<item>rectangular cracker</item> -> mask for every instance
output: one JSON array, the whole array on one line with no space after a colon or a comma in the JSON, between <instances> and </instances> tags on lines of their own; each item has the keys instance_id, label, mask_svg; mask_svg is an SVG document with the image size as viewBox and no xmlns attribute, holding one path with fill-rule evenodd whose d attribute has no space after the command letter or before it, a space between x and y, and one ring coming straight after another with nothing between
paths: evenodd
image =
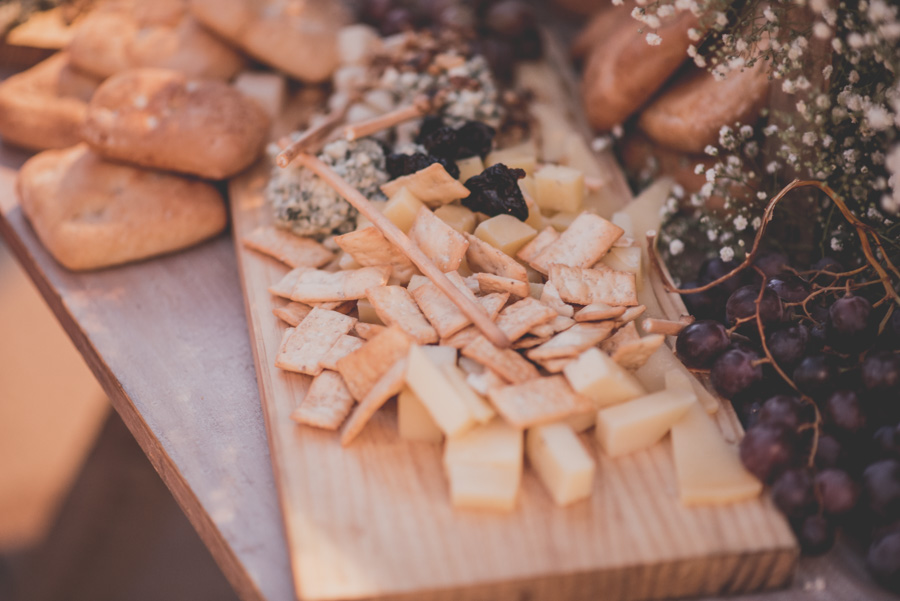
<instances>
[{"instance_id":1,"label":"rectangular cracker","mask_svg":"<svg viewBox=\"0 0 900 601\"><path fill-rule=\"evenodd\" d=\"M536 234L538 235L522 247L517 253L517 257L523 261L530 264L535 259L547 248L559 239L560 235L558 231L552 226L548 226Z\"/></svg>"},{"instance_id":2,"label":"rectangular cracker","mask_svg":"<svg viewBox=\"0 0 900 601\"><path fill-rule=\"evenodd\" d=\"M553 282L549 281L543 285L540 301L546 305L554 309L559 315L571 318L574 314L574 308L561 298L557 289Z\"/></svg>"},{"instance_id":3,"label":"rectangular cracker","mask_svg":"<svg viewBox=\"0 0 900 601\"><path fill-rule=\"evenodd\" d=\"M615 325L610 321L605 322L583 323L577 323L570 328L557 334L544 344L530 350L526 354L532 361L544 361L566 357L573 357L590 347L594 346L609 337Z\"/></svg>"},{"instance_id":4,"label":"rectangular cracker","mask_svg":"<svg viewBox=\"0 0 900 601\"><path fill-rule=\"evenodd\" d=\"M665 336L661 334L652 334L638 339L620 344L611 355L612 359L619 365L625 369L633 371L638 369L644 365L652 354L664 343Z\"/></svg>"},{"instance_id":5,"label":"rectangular cracker","mask_svg":"<svg viewBox=\"0 0 900 601\"><path fill-rule=\"evenodd\" d=\"M465 232L465 236L469 243L466 253L466 258L469 266L473 272L484 272L524 282L528 281L526 268L510 256L477 237Z\"/></svg>"},{"instance_id":6,"label":"rectangular cracker","mask_svg":"<svg viewBox=\"0 0 900 601\"><path fill-rule=\"evenodd\" d=\"M411 194L432 208L466 197L470 194L469 190L460 182L451 176L441 164L435 163L414 173L399 177L386 183L381 186L382 192L389 198L393 197L402 187L406 187Z\"/></svg>"},{"instance_id":7,"label":"rectangular cracker","mask_svg":"<svg viewBox=\"0 0 900 601\"><path fill-rule=\"evenodd\" d=\"M535 326L549 322L557 316L557 312L529 296L508 306L501 311L496 322L498 326L512 342L524 335Z\"/></svg>"},{"instance_id":8,"label":"rectangular cracker","mask_svg":"<svg viewBox=\"0 0 900 601\"><path fill-rule=\"evenodd\" d=\"M275 361L275 366L281 369L315 376L322 372L321 360L340 337L350 331L357 319L342 314L314 307L309 313L283 342Z\"/></svg>"},{"instance_id":9,"label":"rectangular cracker","mask_svg":"<svg viewBox=\"0 0 900 601\"><path fill-rule=\"evenodd\" d=\"M355 399L362 400L378 380L401 358L407 355L411 342L410 338L401 330L395 327L390 327L382 331L359 348L337 361L338 372L343 376L348 388Z\"/></svg>"},{"instance_id":10,"label":"rectangular cracker","mask_svg":"<svg viewBox=\"0 0 900 601\"><path fill-rule=\"evenodd\" d=\"M542 324L533 328L529 332L529 334L541 337L550 337L558 333L573 327L576 323L574 319L559 315L546 324Z\"/></svg>"},{"instance_id":11,"label":"rectangular cracker","mask_svg":"<svg viewBox=\"0 0 900 601\"><path fill-rule=\"evenodd\" d=\"M442 220L426 207L421 207L408 233L409 239L423 251L441 271L446 272L458 269L467 251L469 244L465 237Z\"/></svg>"},{"instance_id":12,"label":"rectangular cracker","mask_svg":"<svg viewBox=\"0 0 900 601\"><path fill-rule=\"evenodd\" d=\"M271 226L261 226L249 233L243 240L244 246L251 249L274 258L291 267L307 267L318 268L328 263L334 258L334 254L324 246L315 240L299 236L287 230Z\"/></svg>"},{"instance_id":13,"label":"rectangular cracker","mask_svg":"<svg viewBox=\"0 0 900 601\"><path fill-rule=\"evenodd\" d=\"M642 305L636 305L638 306L627 307L625 311L616 319L617 324L621 325L622 324L634 321L646 311L646 306Z\"/></svg>"},{"instance_id":14,"label":"rectangular cracker","mask_svg":"<svg viewBox=\"0 0 900 601\"><path fill-rule=\"evenodd\" d=\"M482 364L495 372L511 383L520 383L539 377L539 373L535 367L514 350L510 349L501 350L495 346L482 335L477 334L474 339L461 349L462 355L470 358Z\"/></svg>"},{"instance_id":15,"label":"rectangular cracker","mask_svg":"<svg viewBox=\"0 0 900 601\"><path fill-rule=\"evenodd\" d=\"M583 322L600 321L610 319L615 319L620 317L628 310L634 309L633 308L619 307L613 307L605 303L597 302L585 306L575 313L574 319L579 322Z\"/></svg>"},{"instance_id":16,"label":"rectangular cracker","mask_svg":"<svg viewBox=\"0 0 900 601\"><path fill-rule=\"evenodd\" d=\"M533 348L542 344L550 340L551 336L543 336L527 335L514 342L510 347L517 350L523 350Z\"/></svg>"},{"instance_id":17,"label":"rectangular cracker","mask_svg":"<svg viewBox=\"0 0 900 601\"><path fill-rule=\"evenodd\" d=\"M470 322L469 318L464 315L453 302L430 281L426 281L412 291L413 298L428 320L438 333L441 338L446 338L465 328ZM466 285L464 279L456 272L450 272L445 275L461 292L473 302L477 302L477 298Z\"/></svg>"},{"instance_id":18,"label":"rectangular cracker","mask_svg":"<svg viewBox=\"0 0 900 601\"><path fill-rule=\"evenodd\" d=\"M478 273L474 275L482 293L501 293L506 292L515 297L520 298L524 298L530 296L530 289L528 282L510 278L490 273Z\"/></svg>"},{"instance_id":19,"label":"rectangular cracker","mask_svg":"<svg viewBox=\"0 0 900 601\"><path fill-rule=\"evenodd\" d=\"M446 338L442 338L440 344L443 346L449 346L460 350L480 335L480 331L474 325L470 325Z\"/></svg>"},{"instance_id":20,"label":"rectangular cracker","mask_svg":"<svg viewBox=\"0 0 900 601\"><path fill-rule=\"evenodd\" d=\"M638 304L635 274L608 269L596 269L573 267L562 265L553 265L550 270L550 280L558 291L560 296L564 301L576 304L587 305L598 302L616 306L632 306Z\"/></svg>"},{"instance_id":21,"label":"rectangular cracker","mask_svg":"<svg viewBox=\"0 0 900 601\"><path fill-rule=\"evenodd\" d=\"M321 360L320 365L323 369L337 371L337 361L347 355L359 348L364 344L364 340L355 336L349 335L342 335L327 352Z\"/></svg>"},{"instance_id":22,"label":"rectangular cracker","mask_svg":"<svg viewBox=\"0 0 900 601\"><path fill-rule=\"evenodd\" d=\"M388 326L395 325L405 332L419 344L429 344L437 342L439 338L438 334L423 314L410 293L404 288L400 286L382 286L368 290L367 297L374 308L377 315Z\"/></svg>"},{"instance_id":23,"label":"rectangular cracker","mask_svg":"<svg viewBox=\"0 0 900 601\"><path fill-rule=\"evenodd\" d=\"M295 410L290 415L291 419L298 423L331 430L336 430L346 418L353 406L355 401L346 386L342 378L336 371L324 370L314 378L306 395Z\"/></svg>"},{"instance_id":24,"label":"rectangular cracker","mask_svg":"<svg viewBox=\"0 0 900 601\"><path fill-rule=\"evenodd\" d=\"M336 311L345 315L351 313L355 305L355 301L328 301L326 302L312 302L308 304L312 307L317 307L322 309Z\"/></svg>"},{"instance_id":25,"label":"rectangular cracker","mask_svg":"<svg viewBox=\"0 0 900 601\"><path fill-rule=\"evenodd\" d=\"M269 286L268 291L270 294L290 300L293 289L297 282L301 273L309 269L305 267L299 267L290 271L278 282Z\"/></svg>"},{"instance_id":26,"label":"rectangular cracker","mask_svg":"<svg viewBox=\"0 0 900 601\"><path fill-rule=\"evenodd\" d=\"M386 326L378 324L374 324L362 322L357 322L354 327L355 332L362 340L370 340L385 330Z\"/></svg>"},{"instance_id":27,"label":"rectangular cracker","mask_svg":"<svg viewBox=\"0 0 900 601\"><path fill-rule=\"evenodd\" d=\"M478 297L478 301L485 309L492 320L496 320L499 314L506 304L510 297L510 293L500 292L491 293L484 296Z\"/></svg>"},{"instance_id":28,"label":"rectangular cracker","mask_svg":"<svg viewBox=\"0 0 900 601\"><path fill-rule=\"evenodd\" d=\"M592 408L590 400L578 396L569 385L564 376L558 375L534 379L529 381L500 388L493 388L488 391L488 396L497 411L514 427L521 429L560 420L568 416L587 411Z\"/></svg>"},{"instance_id":29,"label":"rectangular cracker","mask_svg":"<svg viewBox=\"0 0 900 601\"><path fill-rule=\"evenodd\" d=\"M408 281L412 274L416 273L415 267L399 248L390 243L376 227L370 226L365 228L334 237L335 243L361 266L371 266L388 265L392 267L392 276L404 281Z\"/></svg>"},{"instance_id":30,"label":"rectangular cracker","mask_svg":"<svg viewBox=\"0 0 900 601\"><path fill-rule=\"evenodd\" d=\"M273 308L272 312L277 317L292 327L296 326L306 317L313 307L305 304L291 301L284 305Z\"/></svg>"},{"instance_id":31,"label":"rectangular cracker","mask_svg":"<svg viewBox=\"0 0 900 601\"><path fill-rule=\"evenodd\" d=\"M340 441L343 446L349 445L359 434L375 413L379 409L392 397L400 393L405 385L405 380L407 364L407 358L404 356L397 360L378 380L361 400L342 428Z\"/></svg>"},{"instance_id":32,"label":"rectangular cracker","mask_svg":"<svg viewBox=\"0 0 900 601\"><path fill-rule=\"evenodd\" d=\"M319 270L309 270L300 274L291 295L292 300L309 303L318 302L357 300L365 298L367 289L387 284L392 269L388 266L373 266L361 268L357 270L330 272Z\"/></svg>"},{"instance_id":33,"label":"rectangular cracker","mask_svg":"<svg viewBox=\"0 0 900 601\"><path fill-rule=\"evenodd\" d=\"M574 267L588 267L594 264L607 253L614 243L624 234L623 230L611 222L595 214L584 212L578 216L556 241L546 247L528 263L535 269L545 274L549 273L551 265L558 264Z\"/></svg>"}]
</instances>

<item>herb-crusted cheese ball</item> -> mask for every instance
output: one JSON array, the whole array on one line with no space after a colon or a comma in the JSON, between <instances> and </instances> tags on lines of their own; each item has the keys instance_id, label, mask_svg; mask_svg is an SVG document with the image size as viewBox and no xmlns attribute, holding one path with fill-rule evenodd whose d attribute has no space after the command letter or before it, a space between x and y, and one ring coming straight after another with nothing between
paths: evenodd
<instances>
[{"instance_id":1,"label":"herb-crusted cheese ball","mask_svg":"<svg viewBox=\"0 0 900 601\"><path fill-rule=\"evenodd\" d=\"M266 190L266 198L273 210L278 224L297 234L321 240L331 235L346 233L354 229L356 225L357 211L314 173L302 167L282 168L275 166ZM384 199L378 187L389 180L385 167L385 156L379 143L369 138L352 142L338 140L327 145L317 157L331 167L344 179L371 200Z\"/></svg>"}]
</instances>

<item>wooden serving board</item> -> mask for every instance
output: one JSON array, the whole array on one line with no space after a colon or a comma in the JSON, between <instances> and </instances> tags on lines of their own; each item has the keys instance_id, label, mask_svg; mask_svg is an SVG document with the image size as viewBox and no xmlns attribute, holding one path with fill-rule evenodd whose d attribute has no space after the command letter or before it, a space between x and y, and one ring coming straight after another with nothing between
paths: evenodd
<instances>
[{"instance_id":1,"label":"wooden serving board","mask_svg":"<svg viewBox=\"0 0 900 601\"><path fill-rule=\"evenodd\" d=\"M679 503L669 441L614 461L600 454L592 498L564 509L555 506L535 476L526 468L516 509L511 514L453 509L437 445L405 442L398 437L394 404L379 411L352 445L343 449L336 433L294 424L288 416L304 396L311 378L277 370L273 365L284 327L271 311L277 302L266 290L288 271L275 261L243 248L239 240L255 228L271 221L262 194L270 168L262 163L230 183L234 235L261 395L298 598L306 600L357 599L602 599L606 601L656 599L756 591L786 585L792 576L798 550L788 525L767 498L718 507L685 508ZM731 412L719 411L725 430L738 428ZM592 434L585 434L585 444L597 453ZM564 91L571 81L561 80L555 89ZM669 311L680 310L668 296ZM560 62L557 73L567 72Z\"/></svg>"}]
</instances>

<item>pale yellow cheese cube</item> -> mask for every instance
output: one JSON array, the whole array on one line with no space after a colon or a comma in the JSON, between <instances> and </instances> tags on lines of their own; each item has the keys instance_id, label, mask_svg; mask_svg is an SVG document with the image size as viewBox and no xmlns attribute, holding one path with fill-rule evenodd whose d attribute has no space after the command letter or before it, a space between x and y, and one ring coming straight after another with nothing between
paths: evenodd
<instances>
[{"instance_id":1,"label":"pale yellow cheese cube","mask_svg":"<svg viewBox=\"0 0 900 601\"><path fill-rule=\"evenodd\" d=\"M377 314L374 307L368 299L364 298L357 301L358 318L360 322L379 325L385 325L381 319Z\"/></svg>"},{"instance_id":2,"label":"pale yellow cheese cube","mask_svg":"<svg viewBox=\"0 0 900 601\"><path fill-rule=\"evenodd\" d=\"M630 272L636 274L636 286L639 291L642 286L642 249L638 246L633 246L629 247L614 247L602 258L600 262L617 271Z\"/></svg>"},{"instance_id":3,"label":"pale yellow cheese cube","mask_svg":"<svg viewBox=\"0 0 900 601\"><path fill-rule=\"evenodd\" d=\"M483 160L478 156L473 156L455 161L460 172L458 179L463 185L471 177L481 174L485 167Z\"/></svg>"},{"instance_id":4,"label":"pale yellow cheese cube","mask_svg":"<svg viewBox=\"0 0 900 601\"><path fill-rule=\"evenodd\" d=\"M564 506L589 497L592 489L596 465L571 427L563 422L533 427L527 431L525 444L527 457L556 504Z\"/></svg>"},{"instance_id":5,"label":"pale yellow cheese cube","mask_svg":"<svg viewBox=\"0 0 900 601\"><path fill-rule=\"evenodd\" d=\"M534 177L530 175L526 175L526 176L518 181L519 186L524 195L529 196L533 198L535 194L535 188Z\"/></svg>"},{"instance_id":6,"label":"pale yellow cheese cube","mask_svg":"<svg viewBox=\"0 0 900 601\"><path fill-rule=\"evenodd\" d=\"M580 211L583 204L585 191L584 176L582 172L574 168L557 165L544 165L535 173L535 199L542 210L547 211L576 212Z\"/></svg>"},{"instance_id":7,"label":"pale yellow cheese cube","mask_svg":"<svg viewBox=\"0 0 900 601\"><path fill-rule=\"evenodd\" d=\"M466 207L460 205L448 204L437 208L434 212L439 218L449 225L455 230L461 233L472 233L476 225L476 218L475 213Z\"/></svg>"},{"instance_id":8,"label":"pale yellow cheese cube","mask_svg":"<svg viewBox=\"0 0 900 601\"><path fill-rule=\"evenodd\" d=\"M528 210L528 217L524 222L538 231L542 230L545 226L545 222L546 220L542 213L540 208L534 200L533 195L523 194L524 199Z\"/></svg>"},{"instance_id":9,"label":"pale yellow cheese cube","mask_svg":"<svg viewBox=\"0 0 900 601\"><path fill-rule=\"evenodd\" d=\"M521 144L503 149L494 151L488 154L485 160L485 167L489 167L496 164L501 163L510 168L516 168L523 169L527 175L532 175L536 172L537 158L537 153L533 142L527 141Z\"/></svg>"},{"instance_id":10,"label":"pale yellow cheese cube","mask_svg":"<svg viewBox=\"0 0 900 601\"><path fill-rule=\"evenodd\" d=\"M513 258L518 250L536 236L537 232L534 228L510 215L502 214L483 221L474 231L475 236L507 254Z\"/></svg>"},{"instance_id":11,"label":"pale yellow cheese cube","mask_svg":"<svg viewBox=\"0 0 900 601\"><path fill-rule=\"evenodd\" d=\"M357 217L357 225L356 229L360 230L373 225L371 221L360 213ZM386 201L369 201L373 206L380 211L383 211L386 205Z\"/></svg>"},{"instance_id":12,"label":"pale yellow cheese cube","mask_svg":"<svg viewBox=\"0 0 900 601\"><path fill-rule=\"evenodd\" d=\"M420 346L414 344L409 350L406 380L407 384L420 400L441 430L449 437L460 435L470 429L476 422L466 404L452 386L442 371Z\"/></svg>"},{"instance_id":13,"label":"pale yellow cheese cube","mask_svg":"<svg viewBox=\"0 0 900 601\"><path fill-rule=\"evenodd\" d=\"M594 426L596 421L596 416L597 410L572 415L562 420L565 423L577 433L583 432Z\"/></svg>"},{"instance_id":14,"label":"pale yellow cheese cube","mask_svg":"<svg viewBox=\"0 0 900 601\"><path fill-rule=\"evenodd\" d=\"M547 220L548 224L554 227L557 231L561 232L565 231L578 216L578 213L566 212L558 212Z\"/></svg>"},{"instance_id":15,"label":"pale yellow cheese cube","mask_svg":"<svg viewBox=\"0 0 900 601\"><path fill-rule=\"evenodd\" d=\"M470 412L478 422L484 424L492 420L496 414L493 408L486 402L484 398L473 390L466 380L466 376L456 364L455 348L451 347L433 347L436 348L449 348L454 351L453 362L442 365L442 371L457 393L467 406Z\"/></svg>"},{"instance_id":16,"label":"pale yellow cheese cube","mask_svg":"<svg viewBox=\"0 0 900 601\"><path fill-rule=\"evenodd\" d=\"M449 483L452 506L462 509L480 509L510 511L515 508L521 479L521 470L478 464L451 464L444 467Z\"/></svg>"},{"instance_id":17,"label":"pale yellow cheese cube","mask_svg":"<svg viewBox=\"0 0 900 601\"><path fill-rule=\"evenodd\" d=\"M595 432L601 448L611 457L621 456L647 448L658 442L666 435L673 425L679 421L696 402L696 394L682 390L664 390L598 411Z\"/></svg>"},{"instance_id":18,"label":"pale yellow cheese cube","mask_svg":"<svg viewBox=\"0 0 900 601\"><path fill-rule=\"evenodd\" d=\"M541 157L546 162L558 162L564 158L566 147L567 134L572 131L572 126L567 117L567 112L550 103L537 101L529 105L529 112L536 121L540 133L541 145Z\"/></svg>"},{"instance_id":19,"label":"pale yellow cheese cube","mask_svg":"<svg viewBox=\"0 0 900 601\"><path fill-rule=\"evenodd\" d=\"M576 360L564 366L563 372L573 389L579 394L593 401L597 408L601 408L631 400L643 396L646 392L639 382L604 352L595 347L585 350Z\"/></svg>"},{"instance_id":20,"label":"pale yellow cheese cube","mask_svg":"<svg viewBox=\"0 0 900 601\"><path fill-rule=\"evenodd\" d=\"M673 425L671 432L672 448L680 499L684 505L717 504L737 502L757 497L762 489L762 483L745 469L741 462L737 447L726 442L717 426L698 404L693 404L683 418Z\"/></svg>"},{"instance_id":21,"label":"pale yellow cheese cube","mask_svg":"<svg viewBox=\"0 0 900 601\"><path fill-rule=\"evenodd\" d=\"M428 411L417 397L409 388L405 387L398 396L398 428L400 437L405 440L438 443L443 440L443 433L436 424Z\"/></svg>"},{"instance_id":22,"label":"pale yellow cheese cube","mask_svg":"<svg viewBox=\"0 0 900 601\"><path fill-rule=\"evenodd\" d=\"M408 233L418 213L419 209L425 206L422 202L404 187L403 187L392 196L383 207L382 212L390 221L405 233Z\"/></svg>"},{"instance_id":23,"label":"pale yellow cheese cube","mask_svg":"<svg viewBox=\"0 0 900 601\"><path fill-rule=\"evenodd\" d=\"M443 369L447 366L455 366L457 361L457 350L455 347L436 345L423 345L420 348L437 367Z\"/></svg>"},{"instance_id":24,"label":"pale yellow cheese cube","mask_svg":"<svg viewBox=\"0 0 900 601\"><path fill-rule=\"evenodd\" d=\"M485 424L476 426L459 436L447 439L444 450L443 462L446 466L452 464L487 465L521 471L523 456L523 432L511 426L499 417Z\"/></svg>"},{"instance_id":25,"label":"pale yellow cheese cube","mask_svg":"<svg viewBox=\"0 0 900 601\"><path fill-rule=\"evenodd\" d=\"M619 227L624 231L623 237L634 238L634 226L630 215L622 211L617 211L611 216L610 221Z\"/></svg>"}]
</instances>

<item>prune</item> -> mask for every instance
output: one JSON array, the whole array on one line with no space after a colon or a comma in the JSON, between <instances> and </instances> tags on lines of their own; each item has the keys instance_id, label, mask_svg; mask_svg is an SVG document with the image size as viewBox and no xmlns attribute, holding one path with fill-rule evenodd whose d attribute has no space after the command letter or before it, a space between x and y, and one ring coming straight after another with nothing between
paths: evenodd
<instances>
[{"instance_id":1,"label":"prune","mask_svg":"<svg viewBox=\"0 0 900 601\"><path fill-rule=\"evenodd\" d=\"M492 127L484 123L477 121L468 121L456 130L458 148L457 146L456 156L447 158L461 159L478 155L483 159L491 151L496 130Z\"/></svg>"},{"instance_id":2,"label":"prune","mask_svg":"<svg viewBox=\"0 0 900 601\"><path fill-rule=\"evenodd\" d=\"M447 125L444 125L433 130L422 138L421 143L431 155L451 159L456 159L459 144L457 130Z\"/></svg>"},{"instance_id":3,"label":"prune","mask_svg":"<svg viewBox=\"0 0 900 601\"><path fill-rule=\"evenodd\" d=\"M529 213L522 193L517 181L525 177L525 171L521 169L512 169L501 163L497 163L486 169L480 174L469 178L465 183L471 194L462 200L462 204L471 210L493 216L504 214L508 214L522 221L527 220Z\"/></svg>"},{"instance_id":4,"label":"prune","mask_svg":"<svg viewBox=\"0 0 900 601\"><path fill-rule=\"evenodd\" d=\"M434 163L440 163L452 177L457 178L460 174L459 169L455 162L445 159L421 153L407 154L393 153L386 156L386 168L391 178L394 179L401 176L410 174L425 168Z\"/></svg>"},{"instance_id":5,"label":"prune","mask_svg":"<svg viewBox=\"0 0 900 601\"><path fill-rule=\"evenodd\" d=\"M437 130L445 126L443 119L440 115L428 115L423 118L418 134L415 139L416 143L423 145L428 136Z\"/></svg>"}]
</instances>

